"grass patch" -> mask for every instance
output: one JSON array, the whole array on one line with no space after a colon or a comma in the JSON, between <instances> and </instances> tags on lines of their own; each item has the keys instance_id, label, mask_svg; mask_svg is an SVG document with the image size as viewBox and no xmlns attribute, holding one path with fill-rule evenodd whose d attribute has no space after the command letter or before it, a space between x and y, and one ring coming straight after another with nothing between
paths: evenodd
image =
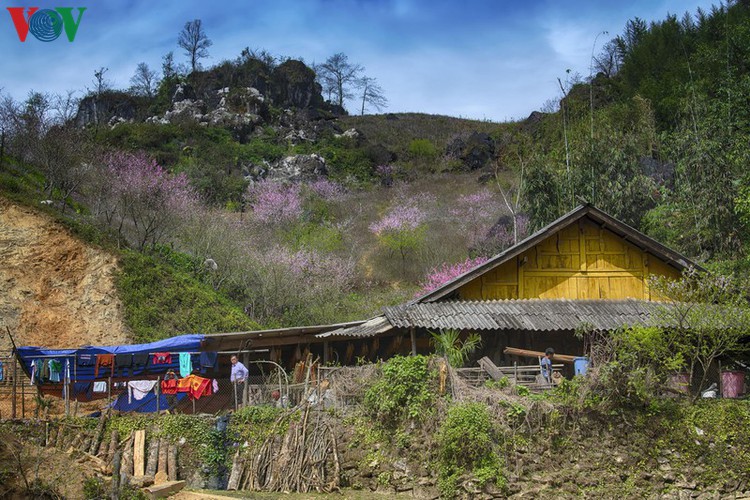
<instances>
[{"instance_id":1,"label":"grass patch","mask_svg":"<svg viewBox=\"0 0 750 500\"><path fill-rule=\"evenodd\" d=\"M117 279L117 286L126 310L126 320L138 342L149 342L185 333L211 333L258 329L260 326L247 317L239 306L235 304L208 285L200 281L188 272L178 268L153 255L140 254L134 251L126 250L123 254L121 261L121 271Z\"/></svg>"}]
</instances>

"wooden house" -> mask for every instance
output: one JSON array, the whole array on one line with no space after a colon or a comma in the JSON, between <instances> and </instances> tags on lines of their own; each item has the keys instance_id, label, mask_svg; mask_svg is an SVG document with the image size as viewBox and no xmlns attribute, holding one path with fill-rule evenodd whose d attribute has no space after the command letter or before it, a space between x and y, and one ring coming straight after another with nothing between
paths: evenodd
<instances>
[{"instance_id":1,"label":"wooden house","mask_svg":"<svg viewBox=\"0 0 750 500\"><path fill-rule=\"evenodd\" d=\"M350 363L352 354L369 358L430 351L430 332L449 329L480 333L483 340L481 356L488 356L497 364L508 364L516 359L502 353L507 346L542 351L549 346L561 353L581 355L583 347L573 333L582 325L604 330L612 330L623 326L652 322L658 297L649 287L649 276L656 275L677 279L685 269L698 266L682 255L590 205L582 205L507 250L431 292L408 303L385 308L383 314L364 322L316 334L316 339L326 341L326 358Z\"/></svg>"}]
</instances>

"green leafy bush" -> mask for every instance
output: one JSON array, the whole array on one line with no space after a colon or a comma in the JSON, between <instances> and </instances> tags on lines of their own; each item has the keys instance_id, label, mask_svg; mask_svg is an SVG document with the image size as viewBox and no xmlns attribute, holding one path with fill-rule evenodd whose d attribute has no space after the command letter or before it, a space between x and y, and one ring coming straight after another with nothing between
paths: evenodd
<instances>
[{"instance_id":1,"label":"green leafy bush","mask_svg":"<svg viewBox=\"0 0 750 500\"><path fill-rule=\"evenodd\" d=\"M185 333L209 333L258 329L258 325L248 318L239 307L208 285L201 282L184 269L191 264L174 255L169 259L182 268L178 269L157 257L126 250L121 261L122 270L117 278L117 286L126 310L126 320L138 342L147 342Z\"/></svg>"},{"instance_id":2,"label":"green leafy bush","mask_svg":"<svg viewBox=\"0 0 750 500\"><path fill-rule=\"evenodd\" d=\"M263 442L273 429L273 425L277 420L281 414L282 410L273 406L265 405L261 406L249 406L238 410L232 414L227 430L227 437L230 441L241 445L247 441L251 446L255 445L259 445ZM285 426L280 430L285 431Z\"/></svg>"},{"instance_id":3,"label":"green leafy bush","mask_svg":"<svg viewBox=\"0 0 750 500\"><path fill-rule=\"evenodd\" d=\"M460 403L451 406L436 436L438 447L438 486L442 494L447 497L454 497L458 478L465 473L472 473L481 484L492 481L501 487L505 486L506 480L503 474L503 461L496 451L491 418L486 405L481 403Z\"/></svg>"},{"instance_id":4,"label":"green leafy bush","mask_svg":"<svg viewBox=\"0 0 750 500\"><path fill-rule=\"evenodd\" d=\"M434 375L428 367L428 358L424 356L396 356L382 364L382 377L367 390L364 401L365 408L373 417L386 426L395 427L404 420L415 421L420 421L427 417L431 412L429 407L436 396L430 387L430 382L434 379Z\"/></svg>"}]
</instances>

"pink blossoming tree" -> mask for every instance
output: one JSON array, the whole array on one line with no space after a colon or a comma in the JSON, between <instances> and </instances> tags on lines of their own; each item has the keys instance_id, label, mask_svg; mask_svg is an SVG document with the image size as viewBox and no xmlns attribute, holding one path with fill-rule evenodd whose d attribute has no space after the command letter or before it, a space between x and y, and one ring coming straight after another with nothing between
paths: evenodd
<instances>
[{"instance_id":1,"label":"pink blossoming tree","mask_svg":"<svg viewBox=\"0 0 750 500\"><path fill-rule=\"evenodd\" d=\"M425 225L426 215L425 211L415 205L407 202L393 206L384 216L370 225L369 229L378 239L381 245L393 253L398 253L401 257L402 273L405 269L405 261L408 254L415 251L423 244L425 236Z\"/></svg>"},{"instance_id":2,"label":"pink blossoming tree","mask_svg":"<svg viewBox=\"0 0 750 500\"><path fill-rule=\"evenodd\" d=\"M452 264L445 263L440 266L434 268L430 271L421 285L421 289L415 294L415 298L433 291L466 272L488 261L487 257L477 257L475 258L467 258L465 261Z\"/></svg>"},{"instance_id":3,"label":"pink blossoming tree","mask_svg":"<svg viewBox=\"0 0 750 500\"><path fill-rule=\"evenodd\" d=\"M296 222L303 214L301 191L299 185L264 180L250 185L245 195L252 208L252 214L255 220L263 224L282 224Z\"/></svg>"},{"instance_id":4,"label":"pink blossoming tree","mask_svg":"<svg viewBox=\"0 0 750 500\"><path fill-rule=\"evenodd\" d=\"M104 174L97 190L97 212L103 220L117 231L118 236L123 237L142 250L148 245L155 245L163 241L168 232L176 228L187 215L200 206L197 195L184 174L172 175L144 153L126 153L119 152L108 154L104 159Z\"/></svg>"}]
</instances>

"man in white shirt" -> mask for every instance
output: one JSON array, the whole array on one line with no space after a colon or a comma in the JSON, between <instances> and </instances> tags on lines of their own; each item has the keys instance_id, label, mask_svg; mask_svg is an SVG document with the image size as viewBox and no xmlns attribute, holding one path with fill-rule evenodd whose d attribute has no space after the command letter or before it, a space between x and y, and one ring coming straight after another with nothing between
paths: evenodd
<instances>
[{"instance_id":1,"label":"man in white shirt","mask_svg":"<svg viewBox=\"0 0 750 500\"><path fill-rule=\"evenodd\" d=\"M233 355L231 359L232 368L231 369L230 380L234 386L235 402L235 408L239 407L241 404L245 390L245 386L249 373L243 363L239 362L237 356Z\"/></svg>"}]
</instances>

